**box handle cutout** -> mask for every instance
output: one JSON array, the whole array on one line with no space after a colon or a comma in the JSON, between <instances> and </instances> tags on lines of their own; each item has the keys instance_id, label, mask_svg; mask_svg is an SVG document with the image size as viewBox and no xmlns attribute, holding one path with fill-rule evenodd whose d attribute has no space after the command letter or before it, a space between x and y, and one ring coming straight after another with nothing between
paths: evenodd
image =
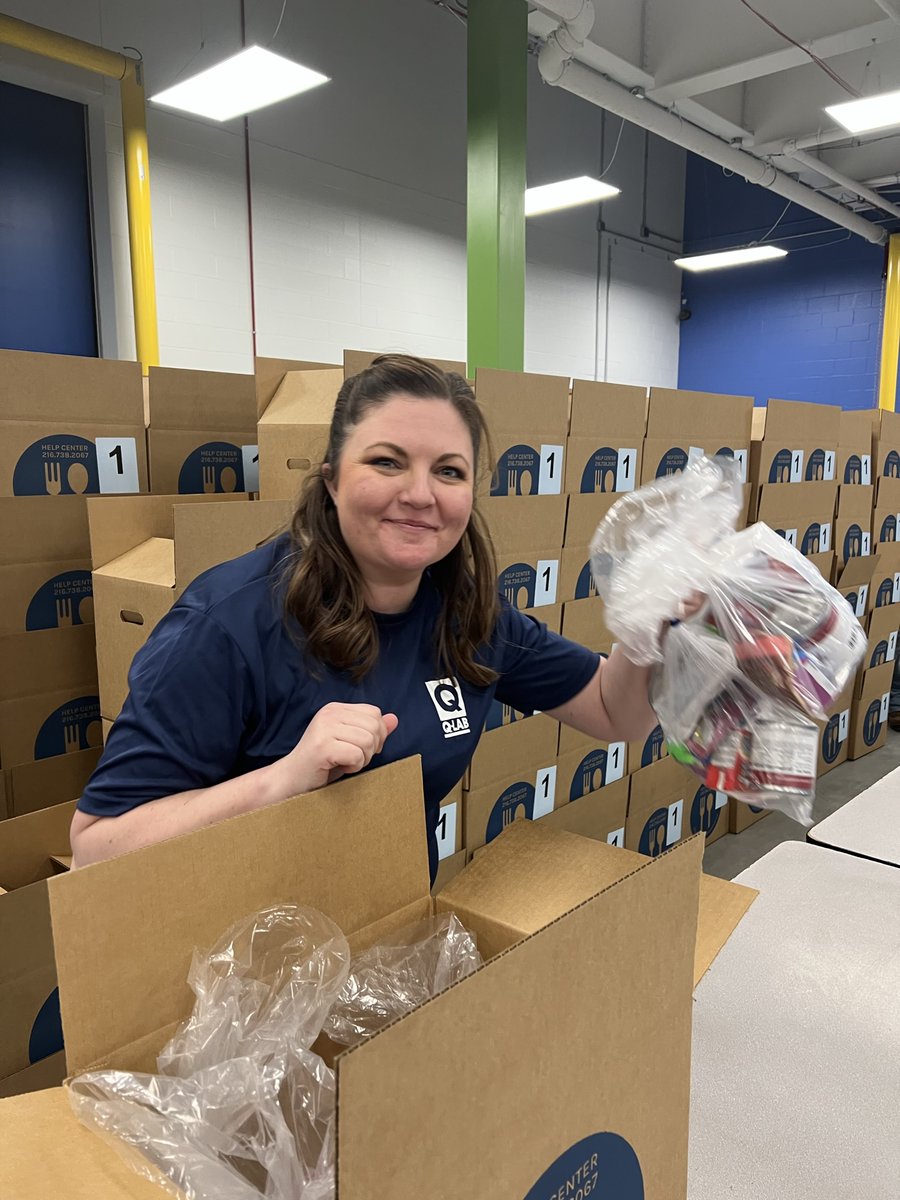
<instances>
[{"instance_id":1,"label":"box handle cutout","mask_svg":"<svg viewBox=\"0 0 900 1200\"><path fill-rule=\"evenodd\" d=\"M120 618L123 622L136 624L137 625L144 625L144 618L139 612L131 610L120 610Z\"/></svg>"},{"instance_id":2,"label":"box handle cutout","mask_svg":"<svg viewBox=\"0 0 900 1200\"><path fill-rule=\"evenodd\" d=\"M288 470L308 470L312 465L311 459L307 458L289 458L286 463Z\"/></svg>"}]
</instances>

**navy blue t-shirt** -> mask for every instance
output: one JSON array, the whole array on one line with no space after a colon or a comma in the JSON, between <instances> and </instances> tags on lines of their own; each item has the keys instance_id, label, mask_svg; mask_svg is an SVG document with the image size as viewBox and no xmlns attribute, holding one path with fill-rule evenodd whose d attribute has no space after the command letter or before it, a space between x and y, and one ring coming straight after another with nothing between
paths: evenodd
<instances>
[{"instance_id":1,"label":"navy blue t-shirt","mask_svg":"<svg viewBox=\"0 0 900 1200\"><path fill-rule=\"evenodd\" d=\"M552 632L503 602L493 637L481 656L500 676L488 688L447 680L435 661L433 637L442 599L426 573L412 606L400 615L376 615L380 646L376 667L359 683L347 674L324 665L313 675L297 642L299 625L292 636L285 621L280 586L290 548L286 536L207 572L192 583L135 656L129 675L130 693L110 733L103 755L79 802L80 810L99 817L116 816L160 797L209 786L275 762L294 749L314 715L328 702L367 703L398 715L399 725L369 766L375 767L415 754L421 754L432 877L436 868L436 829L440 802L461 778L473 754L494 697L522 712L554 708L575 696L595 674L600 656Z\"/></svg>"}]
</instances>

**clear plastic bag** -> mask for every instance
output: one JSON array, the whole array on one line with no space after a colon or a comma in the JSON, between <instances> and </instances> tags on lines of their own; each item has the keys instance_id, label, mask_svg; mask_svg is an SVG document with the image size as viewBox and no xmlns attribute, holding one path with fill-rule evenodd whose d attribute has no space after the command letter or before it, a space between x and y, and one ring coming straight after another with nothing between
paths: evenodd
<instances>
[{"instance_id":1,"label":"clear plastic bag","mask_svg":"<svg viewBox=\"0 0 900 1200\"><path fill-rule=\"evenodd\" d=\"M324 1032L336 1043L351 1045L372 1034L390 1022L424 1003L445 988L475 971L482 962L473 937L453 914L445 914L412 925L361 953L351 964L350 972L325 1025Z\"/></svg>"},{"instance_id":2,"label":"clear plastic bag","mask_svg":"<svg viewBox=\"0 0 900 1200\"><path fill-rule=\"evenodd\" d=\"M338 927L321 913L294 905L269 908L232 926L211 950L195 953L188 978L196 998L193 1013L158 1056L158 1075L111 1071L90 1071L68 1084L69 1099L80 1121L111 1142L137 1173L186 1200L333 1200L335 1189L335 1073L310 1048L324 1027L337 1041L357 1042L476 969L481 963L472 935L450 914L405 928L351 961L348 943Z\"/></svg>"},{"instance_id":3,"label":"clear plastic bag","mask_svg":"<svg viewBox=\"0 0 900 1200\"><path fill-rule=\"evenodd\" d=\"M701 459L680 474L663 480L617 502L597 531L591 549L595 581L606 603L605 622L637 664L656 664L650 698L675 757L689 766L710 786L758 806L777 808L805 824L811 821L818 751L817 719L822 721L863 657L866 638L845 600L795 548L762 523L735 533L742 493L735 466L728 459Z\"/></svg>"}]
</instances>

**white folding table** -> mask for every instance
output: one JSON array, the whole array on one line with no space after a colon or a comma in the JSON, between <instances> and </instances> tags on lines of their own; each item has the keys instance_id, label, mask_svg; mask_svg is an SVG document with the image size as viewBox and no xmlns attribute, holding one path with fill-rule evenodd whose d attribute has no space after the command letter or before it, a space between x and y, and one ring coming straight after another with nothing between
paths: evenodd
<instances>
[{"instance_id":1,"label":"white folding table","mask_svg":"<svg viewBox=\"0 0 900 1200\"><path fill-rule=\"evenodd\" d=\"M798 842L785 842L735 878L761 892L695 992L688 1200L896 1200L900 1195L900 873L892 867Z\"/></svg>"},{"instance_id":2,"label":"white folding table","mask_svg":"<svg viewBox=\"0 0 900 1200\"><path fill-rule=\"evenodd\" d=\"M897 768L809 830L807 836L808 842L900 867L900 768Z\"/></svg>"}]
</instances>

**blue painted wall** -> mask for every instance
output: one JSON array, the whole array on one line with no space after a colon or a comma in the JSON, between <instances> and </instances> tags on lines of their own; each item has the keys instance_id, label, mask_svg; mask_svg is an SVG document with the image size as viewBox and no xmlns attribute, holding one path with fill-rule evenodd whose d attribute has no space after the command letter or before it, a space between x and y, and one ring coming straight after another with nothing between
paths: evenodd
<instances>
[{"instance_id":1,"label":"blue painted wall","mask_svg":"<svg viewBox=\"0 0 900 1200\"><path fill-rule=\"evenodd\" d=\"M760 405L772 397L830 403L853 409L877 406L885 250L791 206L769 240L788 250L788 257L767 263L700 274L683 273L684 304L693 315L681 324L679 388L752 395ZM785 208L785 199L734 176L726 176L718 166L688 155L684 235L685 254L740 245L763 238Z\"/></svg>"}]
</instances>

